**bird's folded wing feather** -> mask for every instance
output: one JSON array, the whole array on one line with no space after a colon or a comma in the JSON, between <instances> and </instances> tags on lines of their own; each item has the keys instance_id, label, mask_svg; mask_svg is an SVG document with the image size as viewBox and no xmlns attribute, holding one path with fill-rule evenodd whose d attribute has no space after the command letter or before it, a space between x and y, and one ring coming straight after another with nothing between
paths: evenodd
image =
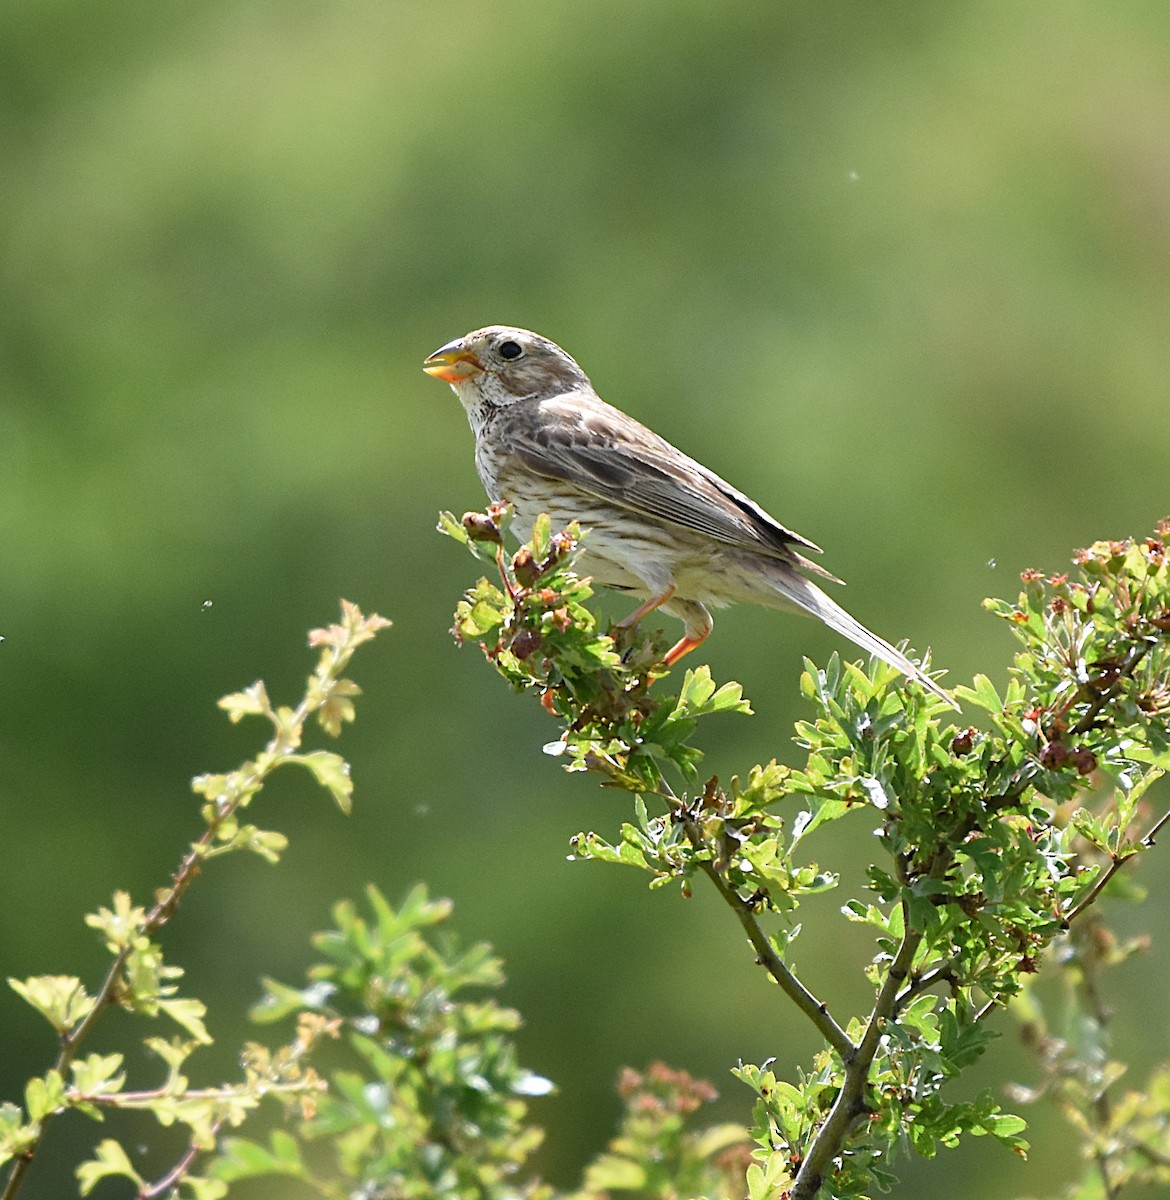
<instances>
[{"instance_id":1,"label":"bird's folded wing feather","mask_svg":"<svg viewBox=\"0 0 1170 1200\"><path fill-rule=\"evenodd\" d=\"M794 546L819 552L818 546L783 526L741 492L641 424L595 397L575 393L541 402L541 420L508 419L516 415L506 410L501 415L507 423L502 439L526 470L570 485L585 494L630 511L670 522L730 544L792 561Z\"/></svg>"}]
</instances>

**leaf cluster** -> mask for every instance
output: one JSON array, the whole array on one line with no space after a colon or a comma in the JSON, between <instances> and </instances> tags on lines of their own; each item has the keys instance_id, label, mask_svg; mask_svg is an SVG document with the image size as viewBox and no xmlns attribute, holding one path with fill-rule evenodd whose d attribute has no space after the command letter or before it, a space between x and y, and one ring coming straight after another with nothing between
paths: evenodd
<instances>
[{"instance_id":1,"label":"leaf cluster","mask_svg":"<svg viewBox=\"0 0 1170 1200\"><path fill-rule=\"evenodd\" d=\"M526 1098L551 1091L548 1081L518 1067L510 1035L519 1025L518 1015L481 994L503 983L499 963L483 944L464 950L442 929L451 914L450 901L431 901L420 884L396 910L373 885L366 889L370 920L347 901L334 907L335 927L313 939L325 959L310 970L308 986L298 989L271 980L253 1016L265 1022L309 1014L327 1025L340 1040L329 1070L330 1090L293 1132L281 1129L265 1145L241 1138L227 1139L211 1173L224 1183L272 1173L299 1181L330 1200L357 1195L415 1197L512 1197L542 1194L537 1187L516 1185L516 1173L541 1140L540 1130L526 1123Z\"/></svg>"}]
</instances>

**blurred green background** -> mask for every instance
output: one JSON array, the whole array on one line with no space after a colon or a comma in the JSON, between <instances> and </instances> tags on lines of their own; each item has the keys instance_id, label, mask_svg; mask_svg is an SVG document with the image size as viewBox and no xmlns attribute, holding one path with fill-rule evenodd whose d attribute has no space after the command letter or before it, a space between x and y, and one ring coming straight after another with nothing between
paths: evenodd
<instances>
[{"instance_id":1,"label":"blurred green background","mask_svg":"<svg viewBox=\"0 0 1170 1200\"><path fill-rule=\"evenodd\" d=\"M374 881L393 898L419 877L454 899L463 936L494 941L511 976L505 999L525 1012L521 1058L561 1087L533 1113L550 1133L540 1166L565 1185L612 1131L616 1071L660 1057L718 1083L722 1116L743 1118L749 1095L726 1074L738 1058L807 1062L811 1031L764 981L730 917L701 885L688 903L614 868L566 862L568 837L583 827L615 831L624 805L539 753L554 726L448 638L451 611L476 564L433 532L437 510L482 507L464 415L450 391L419 371L425 354L476 325L507 321L539 329L577 356L602 393L717 469L826 551L854 614L893 641L907 637L960 682L979 669L1003 681L1013 642L979 600L1014 593L1020 568L1063 569L1075 545L1149 530L1170 508L1170 12L1162 0L783 3L309 0L105 0L7 0L0 15L0 546L0 674L5 694L0 922L4 974L100 972L103 956L81 915L123 886L145 901L199 827L188 777L233 765L256 747L260 725L230 729L213 700L263 675L277 699L295 698L309 665L304 630L333 619L341 595L396 622L355 664L366 695L340 748L354 763L357 809L347 821L299 780L274 784L256 818L293 838L283 867L242 858L215 864L185 902L165 944L213 1015L205 1081L231 1071L263 973L297 982L332 901ZM759 715L711 722L708 766L724 775L791 748L800 659L848 649L813 622L748 609L722 614L705 652L718 679L739 678ZM1073 1170L1066 1136L1036 1112L1034 1168L983 1142L904 1174L903 1196L1050 1193ZM1118 1050L1141 1061L1167 1054L1167 904L1124 918L1161 947L1120 975ZM850 889L810 913L795 962L842 1018L864 1004L866 939L835 915ZM12 1097L53 1052L47 1027L12 994L0 995L0 1095ZM69 1195L75 1142L100 1132L82 1120L58 1126L24 1196ZM865 817L814 851L854 880L872 839ZM1011 1035L992 1049L977 1085L1028 1072ZM1155 897L1165 899L1170 870L1161 854L1143 870ZM134 1026L115 1016L94 1048L118 1046Z\"/></svg>"}]
</instances>

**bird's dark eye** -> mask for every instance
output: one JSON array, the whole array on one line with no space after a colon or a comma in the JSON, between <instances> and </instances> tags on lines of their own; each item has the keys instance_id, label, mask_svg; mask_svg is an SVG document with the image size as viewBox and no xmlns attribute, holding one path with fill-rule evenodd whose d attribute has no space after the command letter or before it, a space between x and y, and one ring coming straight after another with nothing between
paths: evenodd
<instances>
[{"instance_id":1,"label":"bird's dark eye","mask_svg":"<svg viewBox=\"0 0 1170 1200\"><path fill-rule=\"evenodd\" d=\"M500 357L508 361L514 361L523 355L523 349L516 341L510 340L506 340L499 345L498 350Z\"/></svg>"}]
</instances>

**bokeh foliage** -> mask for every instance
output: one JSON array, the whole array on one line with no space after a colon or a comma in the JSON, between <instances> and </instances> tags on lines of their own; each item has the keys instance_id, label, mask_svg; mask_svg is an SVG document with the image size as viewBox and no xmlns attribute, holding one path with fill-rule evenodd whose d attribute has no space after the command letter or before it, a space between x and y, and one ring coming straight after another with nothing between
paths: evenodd
<instances>
[{"instance_id":1,"label":"bokeh foliage","mask_svg":"<svg viewBox=\"0 0 1170 1200\"><path fill-rule=\"evenodd\" d=\"M11 852L0 880L0 933L8 973L77 972L101 956L76 919L118 887L153 887L186 835L185 778L228 756L211 699L251 677L300 682L286 649L344 594L395 619L391 648L361 676L384 727L360 726L348 749L367 802L345 823L298 799L287 874L231 863L223 891L192 902L176 951L213 1010L246 1008L260 974L297 978L307 930L368 879L395 897L417 876L455 900L466 937L491 939L510 966L508 1002L526 1013L524 1062L566 1086L565 1109L606 1130L619 1115L610 1084L620 1064L657 1056L713 1079L728 1061L775 1053L775 1029L758 1015L763 986L712 933L721 922L562 861L570 832L602 823L592 787L550 774L534 754L551 726L455 655L444 630L463 566L432 533L435 511L480 506L466 428L454 399L416 370L423 354L488 320L530 324L568 346L610 398L707 461L828 551L826 565L850 581L849 607L884 636L932 645L936 664L1004 681L1010 643L977 601L1011 592L1021 566L1059 570L1071 545L1144 531L1166 510L1170 280L1163 268L1170 231L1170 12L1149 0L868 4L545 3L197 1L178 9L135 1L11 0L0 13L0 545L0 676L6 689L2 830ZM837 643L810 623L749 612L723 615L709 649L718 677L742 680L763 720L726 723L708 766L784 754L803 654L823 662ZM0 1063L5 1095L43 1062L42 1029L13 997L2 1014L18 1051ZM543 1115L549 1171L569 1179L580 1161L567 1118ZM435 711L458 741L438 787L428 754ZM1124 968L1133 987L1165 992L1164 959L1136 960ZM827 982L851 959L849 946L819 946L815 971ZM1066 1164L1037 1137L1033 1161L1059 1175ZM1137 1046L1167 1036L1152 1024L1119 1032ZM242 911L281 914L261 929L238 920ZM732 1013L713 1031L698 1013Z\"/></svg>"}]
</instances>

